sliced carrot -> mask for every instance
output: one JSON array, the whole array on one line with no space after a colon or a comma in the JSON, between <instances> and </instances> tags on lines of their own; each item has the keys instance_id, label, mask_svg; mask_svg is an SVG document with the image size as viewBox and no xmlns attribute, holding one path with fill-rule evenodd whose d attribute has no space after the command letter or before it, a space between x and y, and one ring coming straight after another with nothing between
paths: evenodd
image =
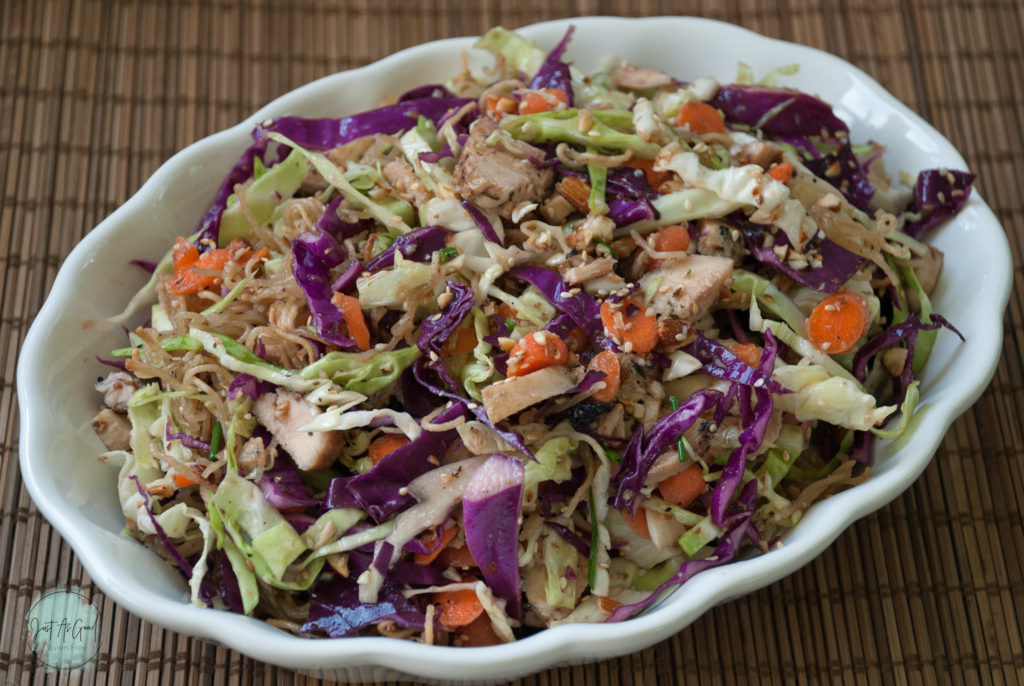
<instances>
[{"instance_id":1,"label":"sliced carrot","mask_svg":"<svg viewBox=\"0 0 1024 686\"><path fill-rule=\"evenodd\" d=\"M620 511L624 521L634 533L643 538L650 539L650 535L647 522L646 510L642 507L638 508L635 514L631 514L628 507Z\"/></svg>"},{"instance_id":2,"label":"sliced carrot","mask_svg":"<svg viewBox=\"0 0 1024 686\"><path fill-rule=\"evenodd\" d=\"M689 247L691 239L688 231L686 227L681 225L673 225L662 228L655 234L654 241L654 249L659 252L685 252ZM652 262L652 268L657 268L665 260L657 259Z\"/></svg>"},{"instance_id":3,"label":"sliced carrot","mask_svg":"<svg viewBox=\"0 0 1024 686\"><path fill-rule=\"evenodd\" d=\"M177 237L172 255L172 264L174 273L178 273L192 266L199 259L199 254L197 249L194 244L182 237Z\"/></svg>"},{"instance_id":4,"label":"sliced carrot","mask_svg":"<svg viewBox=\"0 0 1024 686\"><path fill-rule=\"evenodd\" d=\"M568 349L566 343L559 337L548 331L539 331L525 335L512 349L509 355L508 366L508 377L522 376L547 367L568 364Z\"/></svg>"},{"instance_id":5,"label":"sliced carrot","mask_svg":"<svg viewBox=\"0 0 1024 686\"><path fill-rule=\"evenodd\" d=\"M177 488L185 488L189 486L194 485L198 482L186 476L176 473L172 475L172 479L174 483Z\"/></svg>"},{"instance_id":6,"label":"sliced carrot","mask_svg":"<svg viewBox=\"0 0 1024 686\"><path fill-rule=\"evenodd\" d=\"M441 541L432 552L424 554L414 554L413 558L415 563L423 565L429 564L435 560L438 556L453 539L457 532L457 527L452 526L443 530L441 536ZM433 547L437 541L436 536L432 535L423 541L426 546Z\"/></svg>"},{"instance_id":7,"label":"sliced carrot","mask_svg":"<svg viewBox=\"0 0 1024 686\"><path fill-rule=\"evenodd\" d=\"M655 236L655 250L659 252L675 252L687 250L690 244L690 237L689 232L686 227L679 225L672 225L660 229Z\"/></svg>"},{"instance_id":8,"label":"sliced carrot","mask_svg":"<svg viewBox=\"0 0 1024 686\"><path fill-rule=\"evenodd\" d=\"M437 606L437 618L442 625L448 628L453 628L465 626L477 619L485 611L475 591L471 589L462 590L446 591L434 594L434 601Z\"/></svg>"},{"instance_id":9,"label":"sliced carrot","mask_svg":"<svg viewBox=\"0 0 1024 686\"><path fill-rule=\"evenodd\" d=\"M406 436L399 434L383 434L372 441L369 445L368 450L368 454L372 462L376 464L387 455L404 446L410 442Z\"/></svg>"},{"instance_id":10,"label":"sliced carrot","mask_svg":"<svg viewBox=\"0 0 1024 686\"><path fill-rule=\"evenodd\" d=\"M656 318L647 313L647 307L640 301L634 297L618 303L613 303L607 300L601 305L601 319L607 334L622 342L624 352L647 353L654 349L659 341L658 324Z\"/></svg>"},{"instance_id":11,"label":"sliced carrot","mask_svg":"<svg viewBox=\"0 0 1024 686\"><path fill-rule=\"evenodd\" d=\"M465 327L457 330L453 336L448 338L442 348L442 354L445 356L451 356L471 352L476 346L478 342L475 330L472 328Z\"/></svg>"},{"instance_id":12,"label":"sliced carrot","mask_svg":"<svg viewBox=\"0 0 1024 686\"><path fill-rule=\"evenodd\" d=\"M516 112L518 107L518 102L512 97L505 95L488 95L485 107L487 115L496 121L500 121L504 115Z\"/></svg>"},{"instance_id":13,"label":"sliced carrot","mask_svg":"<svg viewBox=\"0 0 1024 686\"><path fill-rule=\"evenodd\" d=\"M494 630L490 617L484 613L470 623L458 629L455 633L457 645L464 647L481 647L500 644L502 640Z\"/></svg>"},{"instance_id":14,"label":"sliced carrot","mask_svg":"<svg viewBox=\"0 0 1024 686\"><path fill-rule=\"evenodd\" d=\"M680 126L687 126L691 132L699 134L720 133L724 131L724 119L717 109L706 103L694 101L688 101L681 106L676 122Z\"/></svg>"},{"instance_id":15,"label":"sliced carrot","mask_svg":"<svg viewBox=\"0 0 1024 686\"><path fill-rule=\"evenodd\" d=\"M635 158L633 157L623 165L632 168L642 170L644 173L648 182L652 189L657 190L664 182L669 180L672 176L672 172L659 171L655 171L653 167L655 162L654 159Z\"/></svg>"},{"instance_id":16,"label":"sliced carrot","mask_svg":"<svg viewBox=\"0 0 1024 686\"><path fill-rule=\"evenodd\" d=\"M588 371L596 370L605 373L605 387L591 396L594 401L605 403L615 402L620 386L620 365L617 355L609 350L604 350L593 358L588 366Z\"/></svg>"},{"instance_id":17,"label":"sliced carrot","mask_svg":"<svg viewBox=\"0 0 1024 686\"><path fill-rule=\"evenodd\" d=\"M778 181L784 183L788 183L794 171L793 165L788 160L771 167L768 171L769 176Z\"/></svg>"},{"instance_id":18,"label":"sliced carrot","mask_svg":"<svg viewBox=\"0 0 1024 686\"><path fill-rule=\"evenodd\" d=\"M511 318L518 323L520 321L517 315L517 311L507 303L501 302L495 305L495 311L502 319L506 321Z\"/></svg>"},{"instance_id":19,"label":"sliced carrot","mask_svg":"<svg viewBox=\"0 0 1024 686\"><path fill-rule=\"evenodd\" d=\"M332 297L332 301L342 312L351 337L355 340L357 347L364 352L370 349L370 333L358 299L336 291Z\"/></svg>"},{"instance_id":20,"label":"sliced carrot","mask_svg":"<svg viewBox=\"0 0 1024 686\"><path fill-rule=\"evenodd\" d=\"M847 291L837 291L823 300L815 307L807 321L808 337L813 345L824 352L831 354L845 353L853 349L859 339L868 331L870 313L866 301L861 295Z\"/></svg>"},{"instance_id":21,"label":"sliced carrot","mask_svg":"<svg viewBox=\"0 0 1024 686\"><path fill-rule=\"evenodd\" d=\"M531 91L525 95L518 108L519 114L531 114L548 111L552 109L552 102L540 92L536 91ZM568 100L566 95L562 90L554 88L544 88L543 92L568 105Z\"/></svg>"},{"instance_id":22,"label":"sliced carrot","mask_svg":"<svg viewBox=\"0 0 1024 686\"><path fill-rule=\"evenodd\" d=\"M569 349L574 352L579 352L586 349L590 342L589 338L585 330L581 327L577 326L568 334L566 342Z\"/></svg>"},{"instance_id":23,"label":"sliced carrot","mask_svg":"<svg viewBox=\"0 0 1024 686\"><path fill-rule=\"evenodd\" d=\"M461 569L469 569L477 567L477 563L469 551L468 546L453 546L449 545L441 550L436 559L443 566Z\"/></svg>"},{"instance_id":24,"label":"sliced carrot","mask_svg":"<svg viewBox=\"0 0 1024 686\"><path fill-rule=\"evenodd\" d=\"M727 348L737 357L751 367L757 367L760 361L761 353L760 349L754 344L750 343L744 344L737 343L727 344Z\"/></svg>"},{"instance_id":25,"label":"sliced carrot","mask_svg":"<svg viewBox=\"0 0 1024 686\"><path fill-rule=\"evenodd\" d=\"M681 507L687 507L703 493L706 487L702 469L697 464L692 464L685 470L668 477L658 484L657 489L665 500Z\"/></svg>"}]
</instances>

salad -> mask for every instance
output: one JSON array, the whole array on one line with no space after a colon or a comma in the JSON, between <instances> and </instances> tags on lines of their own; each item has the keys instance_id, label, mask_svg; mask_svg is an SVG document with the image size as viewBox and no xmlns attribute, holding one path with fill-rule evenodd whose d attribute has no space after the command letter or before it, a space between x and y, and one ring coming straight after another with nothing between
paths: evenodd
<instances>
[{"instance_id":1,"label":"salad","mask_svg":"<svg viewBox=\"0 0 1024 686\"><path fill-rule=\"evenodd\" d=\"M783 67L757 80L745 64L730 85L702 76L689 81L613 59L596 74L583 75L564 58L573 29L548 53L511 31L495 27L475 44L496 56L493 66L413 89L378 109L336 119L281 117L261 123L193 234L175 239L145 285L112 323L144 320L104 362L116 368L95 385L103 404L92 425L107 449L100 458L115 466L126 533L165 557L188 580L189 602L253 616L303 637L382 635L445 645L490 646L564 623L626 620L705 569L775 546L812 503L869 478L872 437L899 437L916 408L919 376L940 329L957 330L933 309L929 298L940 278L943 255L921 239L965 205L974 175L939 168L891 178L884 169L882 143L854 141L827 102L776 83L796 68Z\"/></svg>"}]
</instances>

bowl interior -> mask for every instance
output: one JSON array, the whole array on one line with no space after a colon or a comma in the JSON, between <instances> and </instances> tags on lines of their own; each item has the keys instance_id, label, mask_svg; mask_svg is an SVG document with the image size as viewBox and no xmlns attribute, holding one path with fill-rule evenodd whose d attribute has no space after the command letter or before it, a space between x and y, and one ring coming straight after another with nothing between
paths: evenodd
<instances>
[{"instance_id":1,"label":"bowl interior","mask_svg":"<svg viewBox=\"0 0 1024 686\"><path fill-rule=\"evenodd\" d=\"M252 124L277 115L337 116L371 108L385 97L423 83L440 81L458 71L460 50L469 49L473 39L454 39L412 48L363 69L327 77L283 96L235 127L194 144L165 163L130 201L89 234L67 259L26 340L19 365L18 390L22 414L20 457L24 479L41 511L69 541L98 585L130 611L176 630L211 637L261 659L296 668L380 665L425 677L455 679L508 678L565 661L597 659L645 647L694 620L710 606L769 583L807 562L854 520L896 497L923 469L951 421L977 397L993 372L1001 338L1001 318L1008 294L1010 268L1006 240L996 220L976 193L961 216L933 234L931 241L946 253L945 275L934 298L936 308L968 335L965 344L948 334L940 335L922 385L922 410L904 440L878 444L873 479L814 507L779 550L700 575L650 612L625 624L561 627L507 646L468 651L371 638L308 641L285 634L256 620L184 605L186 587L179 574L146 549L119 535L123 526L112 469L94 458L103 448L89 424L99 404L91 384L109 371L94 359L123 344L119 327L83 327L83 322L115 315L147 278L143 272L126 264L132 258L157 260L175 236L191 233L230 166L247 145ZM758 78L778 66L799 62L801 71L781 82L823 96L851 126L853 140L877 139L889 146L889 171L966 166L948 142L861 72L830 54L761 37L733 26L707 20L594 18L571 20L578 27L568 55L583 71L595 71L611 50L634 64L661 68L684 79L704 74L731 82L740 60L753 66ZM554 45L570 22L559 20L523 30L543 46Z\"/></svg>"}]
</instances>

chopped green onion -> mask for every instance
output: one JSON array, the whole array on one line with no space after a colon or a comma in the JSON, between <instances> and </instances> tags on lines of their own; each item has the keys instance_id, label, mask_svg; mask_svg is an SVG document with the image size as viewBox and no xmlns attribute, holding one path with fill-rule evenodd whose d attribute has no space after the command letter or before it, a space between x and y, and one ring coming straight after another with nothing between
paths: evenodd
<instances>
[{"instance_id":1,"label":"chopped green onion","mask_svg":"<svg viewBox=\"0 0 1024 686\"><path fill-rule=\"evenodd\" d=\"M599 237L595 237L595 241L606 249L611 257L615 259L619 257L617 253L610 245L605 239Z\"/></svg>"},{"instance_id":2,"label":"chopped green onion","mask_svg":"<svg viewBox=\"0 0 1024 686\"><path fill-rule=\"evenodd\" d=\"M622 464L622 458L620 454L610 448L606 446L602 446L606 456L613 461L618 464Z\"/></svg>"},{"instance_id":3,"label":"chopped green onion","mask_svg":"<svg viewBox=\"0 0 1024 686\"><path fill-rule=\"evenodd\" d=\"M458 249L454 247L446 247L439 250L440 258L442 263L447 262L457 257L459 253Z\"/></svg>"},{"instance_id":4,"label":"chopped green onion","mask_svg":"<svg viewBox=\"0 0 1024 686\"><path fill-rule=\"evenodd\" d=\"M221 424L219 421L215 421L211 438L210 445L209 459L215 462L217 452L219 452L221 446L223 429Z\"/></svg>"},{"instance_id":5,"label":"chopped green onion","mask_svg":"<svg viewBox=\"0 0 1024 686\"><path fill-rule=\"evenodd\" d=\"M677 442L677 447L679 459L680 462L685 462L688 458L686 449L683 438L681 435ZM677 396L670 396L669 400L673 411L679 410L679 402Z\"/></svg>"},{"instance_id":6,"label":"chopped green onion","mask_svg":"<svg viewBox=\"0 0 1024 686\"><path fill-rule=\"evenodd\" d=\"M515 318L511 317L507 317L505 321L506 326L510 333L516 328L517 322Z\"/></svg>"}]
</instances>

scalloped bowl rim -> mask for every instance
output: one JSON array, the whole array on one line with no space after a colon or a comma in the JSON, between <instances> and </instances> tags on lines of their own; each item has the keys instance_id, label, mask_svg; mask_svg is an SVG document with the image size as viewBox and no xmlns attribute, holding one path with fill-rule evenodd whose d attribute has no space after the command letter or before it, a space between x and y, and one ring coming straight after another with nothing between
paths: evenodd
<instances>
[{"instance_id":1,"label":"scalloped bowl rim","mask_svg":"<svg viewBox=\"0 0 1024 686\"><path fill-rule=\"evenodd\" d=\"M598 660L642 649L682 629L714 605L755 590L789 574L819 554L853 521L885 505L908 487L929 462L950 424L977 399L994 373L1002 340L1002 315L1008 299L1012 267L1006 238L996 218L976 191L962 215L939 231L940 237L957 236L960 230L980 231L987 260L986 296L971 303L982 321L966 332L969 341L939 374L969 379L954 392L930 396L927 375L922 401L930 404L926 413L884 463L886 467L866 482L815 505L780 549L701 573L647 613L618 624L577 624L549 629L511 644L470 650L419 644L375 637L308 640L283 633L251 618L189 606L177 598L157 594L105 558L97 548L99 533L79 516L84 506L74 509L63 499L44 449L53 447L54 396L32 390L54 385L52 363L65 347L48 339L48 333L68 324L68 308L80 286L81 273L103 267L102 246L113 237L125 240L128 224L159 204L168 191L212 157L221 177L229 163L218 152L235 159L254 124L274 114L286 114L333 88L383 74L385 83L396 79L393 67L434 60L467 48L472 38L453 38L412 47L361 68L324 77L281 96L239 124L194 143L165 162L127 202L87 234L62 265L49 296L27 336L18 365L18 397L21 409L20 463L25 484L42 513L68 541L95 582L108 595L135 614L179 632L214 639L257 659L301 670L376 666L430 679L455 680L508 679L556 665ZM829 53L769 38L733 25L705 19L670 17L635 19L596 17L545 22L520 29L543 45L552 45L571 22L578 27L572 57L581 38L613 32L625 37L606 41L632 51L639 36L669 30L698 32L707 40L733 39L741 50L756 50L769 67L794 61L836 71L856 85L856 92L900 120L936 160L949 167L967 167L951 143L863 72ZM187 232L194 223L178 226L179 233ZM197 202L195 218L206 208Z\"/></svg>"}]
</instances>

